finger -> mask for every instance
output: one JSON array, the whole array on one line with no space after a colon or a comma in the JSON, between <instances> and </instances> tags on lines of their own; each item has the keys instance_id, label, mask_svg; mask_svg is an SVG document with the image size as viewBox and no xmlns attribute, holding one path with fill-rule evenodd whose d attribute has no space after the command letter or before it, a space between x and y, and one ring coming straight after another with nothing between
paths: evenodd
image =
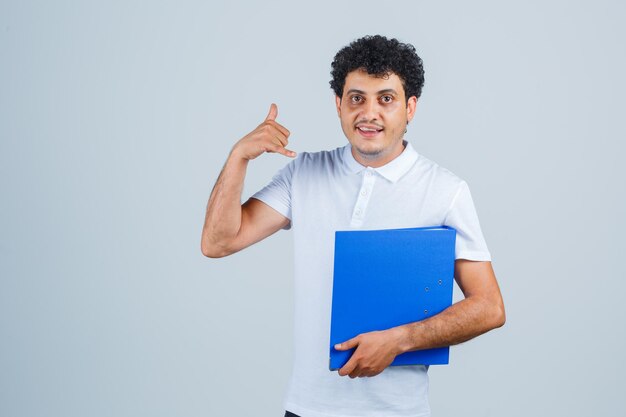
<instances>
[{"instance_id":1,"label":"finger","mask_svg":"<svg viewBox=\"0 0 626 417\"><path fill-rule=\"evenodd\" d=\"M279 145L275 145L275 146L272 150L275 152L292 158L296 156L296 152L289 150Z\"/></svg>"},{"instance_id":2,"label":"finger","mask_svg":"<svg viewBox=\"0 0 626 417\"><path fill-rule=\"evenodd\" d=\"M293 151L285 148L284 146L278 145L276 143L272 143L266 150L266 152L273 152L293 158L297 154Z\"/></svg>"},{"instance_id":3,"label":"finger","mask_svg":"<svg viewBox=\"0 0 626 417\"><path fill-rule=\"evenodd\" d=\"M265 136L269 136L272 140L277 137L283 146L286 146L288 142L287 137L282 130L277 127L277 123L272 121L262 123L257 129L256 132L259 132L259 134Z\"/></svg>"},{"instance_id":4,"label":"finger","mask_svg":"<svg viewBox=\"0 0 626 417\"><path fill-rule=\"evenodd\" d=\"M288 142L287 138L283 136L280 132L275 132L275 133L272 139L273 143L279 144L280 145L284 147L286 146Z\"/></svg>"},{"instance_id":5,"label":"finger","mask_svg":"<svg viewBox=\"0 0 626 417\"><path fill-rule=\"evenodd\" d=\"M287 137L290 135L290 131L286 128L274 120L266 120L266 122L267 122L278 129L282 133Z\"/></svg>"},{"instance_id":6,"label":"finger","mask_svg":"<svg viewBox=\"0 0 626 417\"><path fill-rule=\"evenodd\" d=\"M358 342L357 338L353 338L343 343L339 343L334 346L336 350L347 350L355 347L358 346Z\"/></svg>"},{"instance_id":7,"label":"finger","mask_svg":"<svg viewBox=\"0 0 626 417\"><path fill-rule=\"evenodd\" d=\"M355 369L351 374L350 372L349 377L352 379L362 376L360 373L361 372L357 369Z\"/></svg>"},{"instance_id":8,"label":"finger","mask_svg":"<svg viewBox=\"0 0 626 417\"><path fill-rule=\"evenodd\" d=\"M271 121L275 120L278 114L278 109L276 104L272 103L268 114L265 119L266 121L271 120Z\"/></svg>"},{"instance_id":9,"label":"finger","mask_svg":"<svg viewBox=\"0 0 626 417\"><path fill-rule=\"evenodd\" d=\"M358 371L358 362L354 356L354 354L350 359L338 372L339 375L342 376L350 375L352 378L356 371L357 373Z\"/></svg>"}]
</instances>

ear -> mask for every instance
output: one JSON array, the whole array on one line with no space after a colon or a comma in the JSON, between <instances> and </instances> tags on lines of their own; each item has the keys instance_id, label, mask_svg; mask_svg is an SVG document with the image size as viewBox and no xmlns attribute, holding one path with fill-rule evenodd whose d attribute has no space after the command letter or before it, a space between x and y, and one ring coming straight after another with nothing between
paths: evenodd
<instances>
[{"instance_id":1,"label":"ear","mask_svg":"<svg viewBox=\"0 0 626 417\"><path fill-rule=\"evenodd\" d=\"M336 95L335 98L336 105L337 111L338 116L341 117L341 99L340 97Z\"/></svg>"},{"instance_id":2,"label":"ear","mask_svg":"<svg viewBox=\"0 0 626 417\"><path fill-rule=\"evenodd\" d=\"M412 96L408 99L407 104L407 123L411 121L414 116L416 108L417 102L417 98L416 96Z\"/></svg>"}]
</instances>

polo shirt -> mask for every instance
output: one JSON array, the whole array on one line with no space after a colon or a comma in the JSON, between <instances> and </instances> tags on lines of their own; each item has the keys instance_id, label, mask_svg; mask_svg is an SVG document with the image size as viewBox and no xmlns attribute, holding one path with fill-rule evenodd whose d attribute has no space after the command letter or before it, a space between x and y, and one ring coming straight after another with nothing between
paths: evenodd
<instances>
[{"instance_id":1,"label":"polo shirt","mask_svg":"<svg viewBox=\"0 0 626 417\"><path fill-rule=\"evenodd\" d=\"M400 155L385 165L377 168L363 166L353 158L350 144L329 151L303 152L276 173L268 185L251 196L265 203L290 220L285 229L292 229L294 244L294 363L284 402L284 408L302 417L356 417L385 416L420 417L429 415L427 366L414 365L389 367L375 377L351 378L329 370L330 324L333 275L334 240L335 230L368 230L446 225L457 230L455 258L490 262L491 257L485 242L467 183L448 170L417 153L410 143L403 141L405 147Z\"/></svg>"}]
</instances>

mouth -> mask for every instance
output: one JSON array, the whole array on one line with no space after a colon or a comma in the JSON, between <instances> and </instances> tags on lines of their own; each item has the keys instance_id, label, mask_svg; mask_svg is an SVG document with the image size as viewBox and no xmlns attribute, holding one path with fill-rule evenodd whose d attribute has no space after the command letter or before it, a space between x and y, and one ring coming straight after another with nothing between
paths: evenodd
<instances>
[{"instance_id":1,"label":"mouth","mask_svg":"<svg viewBox=\"0 0 626 417\"><path fill-rule=\"evenodd\" d=\"M363 124L355 126L357 131L358 131L360 135L365 137L370 138L374 137L381 133L384 129L382 127L374 125L361 125Z\"/></svg>"}]
</instances>

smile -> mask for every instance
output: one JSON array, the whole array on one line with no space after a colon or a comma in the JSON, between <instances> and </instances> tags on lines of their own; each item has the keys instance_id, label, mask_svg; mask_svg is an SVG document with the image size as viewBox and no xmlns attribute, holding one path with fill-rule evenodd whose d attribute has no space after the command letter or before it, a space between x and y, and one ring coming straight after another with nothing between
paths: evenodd
<instances>
[{"instance_id":1,"label":"smile","mask_svg":"<svg viewBox=\"0 0 626 417\"><path fill-rule=\"evenodd\" d=\"M383 129L383 128L375 126L357 126L357 130L362 136L367 137L373 137L379 134Z\"/></svg>"}]
</instances>

